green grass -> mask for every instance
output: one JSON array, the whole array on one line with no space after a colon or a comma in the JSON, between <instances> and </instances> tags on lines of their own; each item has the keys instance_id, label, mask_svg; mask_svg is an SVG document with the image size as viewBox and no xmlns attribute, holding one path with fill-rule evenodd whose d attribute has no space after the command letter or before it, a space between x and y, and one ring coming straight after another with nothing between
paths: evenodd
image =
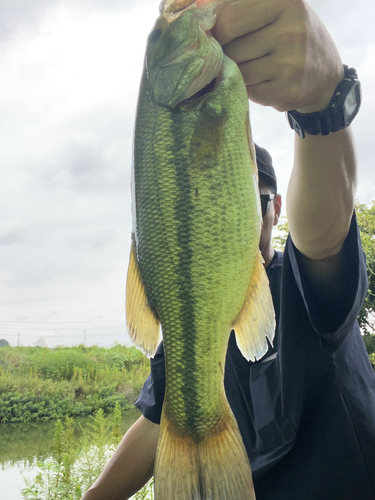
<instances>
[{"instance_id":1,"label":"green grass","mask_svg":"<svg viewBox=\"0 0 375 500\"><path fill-rule=\"evenodd\" d=\"M83 494L92 484L101 472L121 438L121 410L118 403L111 414L105 416L103 410L98 410L92 418L91 427L82 429L82 436L78 443L73 438L75 423L74 418L66 417L64 426L59 419L55 425L53 455L38 464L39 471L33 479L29 480L24 477L25 487L22 491L22 495L25 500L79 500ZM134 496L134 500L153 500L152 481Z\"/></svg>"},{"instance_id":2,"label":"green grass","mask_svg":"<svg viewBox=\"0 0 375 500\"><path fill-rule=\"evenodd\" d=\"M48 419L56 419L68 416L80 416L89 415L101 409L108 413L118 403L123 410L129 408L137 397L144 381L149 372L149 361L134 347L128 348L118 344L111 348L85 347L81 345L72 348L63 347L52 349L37 347L1 347L0 352L0 423L33 422Z\"/></svg>"}]
</instances>

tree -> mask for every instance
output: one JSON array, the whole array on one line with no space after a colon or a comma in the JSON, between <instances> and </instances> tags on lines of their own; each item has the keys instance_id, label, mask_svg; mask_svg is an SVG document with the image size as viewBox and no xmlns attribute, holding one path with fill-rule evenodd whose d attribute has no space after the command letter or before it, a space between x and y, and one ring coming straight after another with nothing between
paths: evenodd
<instances>
[{"instance_id":1,"label":"tree","mask_svg":"<svg viewBox=\"0 0 375 500\"><path fill-rule=\"evenodd\" d=\"M278 251L284 251L285 244L289 233L289 228L287 218L283 216L279 218L279 219L272 241L273 248Z\"/></svg>"},{"instance_id":2,"label":"tree","mask_svg":"<svg viewBox=\"0 0 375 500\"><path fill-rule=\"evenodd\" d=\"M363 335L375 334L375 201L373 201L368 204L356 204L356 208L358 224L361 234L362 246L366 256L367 272L369 284L369 289L358 319Z\"/></svg>"},{"instance_id":3,"label":"tree","mask_svg":"<svg viewBox=\"0 0 375 500\"><path fill-rule=\"evenodd\" d=\"M33 344L35 348L36 347L40 347L43 348L47 347L46 341L45 341L44 337L40 336L37 341Z\"/></svg>"},{"instance_id":4,"label":"tree","mask_svg":"<svg viewBox=\"0 0 375 500\"><path fill-rule=\"evenodd\" d=\"M361 236L362 245L366 258L367 272L369 284L369 290L358 318L359 325L364 336L375 334L375 200L367 204L362 204L356 203L356 211L358 224ZM289 231L288 223L286 217L281 217L278 225L276 234L272 241L273 245L276 250L283 250ZM375 340L374 343L374 350L370 352L375 352Z\"/></svg>"}]
</instances>

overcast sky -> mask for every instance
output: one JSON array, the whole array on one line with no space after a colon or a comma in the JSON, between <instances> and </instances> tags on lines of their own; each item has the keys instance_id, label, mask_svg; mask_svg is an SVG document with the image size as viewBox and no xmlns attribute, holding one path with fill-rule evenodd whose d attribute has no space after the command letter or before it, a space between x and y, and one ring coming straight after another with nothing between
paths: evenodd
<instances>
[{"instance_id":1,"label":"overcast sky","mask_svg":"<svg viewBox=\"0 0 375 500\"><path fill-rule=\"evenodd\" d=\"M114 341L126 343L124 312L124 292L130 242L131 220L130 194L131 148L137 96L147 36L158 14L158 0L0 0L0 165L1 171L0 222L0 337L15 345L19 338L22 345L32 345L42 336L48 346L83 343L86 328L86 344L113 345ZM312 0L311 4L325 22L337 44L344 62L356 68L363 87L363 105L353 125L359 162L359 181L357 197L363 204L375 199L375 173L373 156L375 103L375 39L373 26L374 6L367 0ZM278 174L281 194L285 195L292 160L293 134L286 122L284 114L251 104L251 119L254 140L271 151Z\"/></svg>"}]
</instances>

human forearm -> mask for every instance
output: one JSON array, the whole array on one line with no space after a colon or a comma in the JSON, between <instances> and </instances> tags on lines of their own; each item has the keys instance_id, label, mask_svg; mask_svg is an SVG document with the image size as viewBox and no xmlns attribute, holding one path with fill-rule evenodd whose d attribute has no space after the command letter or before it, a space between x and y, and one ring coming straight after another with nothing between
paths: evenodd
<instances>
[{"instance_id":1,"label":"human forearm","mask_svg":"<svg viewBox=\"0 0 375 500\"><path fill-rule=\"evenodd\" d=\"M263 105L272 106L279 111L296 110L303 114L327 109L336 87L344 78L344 69L335 44L324 25L314 11L302 0L239 0L230 4L223 10L213 31L214 35L224 47L224 51L238 63L246 84L250 99ZM308 257L320 260L338 253L347 234L352 213L356 180L355 158L351 133L346 129L327 136L313 136L306 134L305 140L296 136L295 162L287 196L287 213L293 240L299 250Z\"/></svg>"},{"instance_id":2,"label":"human forearm","mask_svg":"<svg viewBox=\"0 0 375 500\"><path fill-rule=\"evenodd\" d=\"M311 259L321 260L338 254L347 235L353 210L356 185L356 161L352 134L349 128L326 135L311 135L306 133L304 140L295 133L295 145L294 164L289 184L286 203L289 225L293 241L302 254ZM308 7L307 14L314 29L311 38L314 43L307 44L307 50L301 88L305 97L298 110L301 114L327 110L338 84L344 79L344 71L340 56L334 43L323 24L313 11Z\"/></svg>"},{"instance_id":3,"label":"human forearm","mask_svg":"<svg viewBox=\"0 0 375 500\"><path fill-rule=\"evenodd\" d=\"M294 164L288 188L286 204L289 225L293 241L298 249L306 256L312 259L321 259L335 255L339 252L348 232L353 209L356 184L356 162L352 135L350 129L345 129L326 136L320 135L316 136L308 135L303 139L296 135L295 142L295 155Z\"/></svg>"},{"instance_id":4,"label":"human forearm","mask_svg":"<svg viewBox=\"0 0 375 500\"><path fill-rule=\"evenodd\" d=\"M81 500L125 500L129 498L139 490L153 475L153 468L159 430L159 426L151 422L142 416L127 432L112 457L99 477L91 487L84 495Z\"/></svg>"}]
</instances>

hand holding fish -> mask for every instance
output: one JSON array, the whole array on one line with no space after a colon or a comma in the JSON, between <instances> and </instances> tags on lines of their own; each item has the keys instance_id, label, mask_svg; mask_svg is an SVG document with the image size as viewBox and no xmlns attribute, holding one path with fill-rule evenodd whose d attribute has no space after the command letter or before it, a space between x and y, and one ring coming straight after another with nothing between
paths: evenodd
<instances>
[{"instance_id":1,"label":"hand holding fish","mask_svg":"<svg viewBox=\"0 0 375 500\"><path fill-rule=\"evenodd\" d=\"M338 51L326 28L312 9L303 0L239 0L225 6L219 11L217 23L212 31L215 37L223 47L224 52L238 64L246 84L249 99L260 104L273 107L279 111L297 109L302 112L307 113L324 109L329 102L337 83L343 79L343 68Z\"/></svg>"},{"instance_id":2,"label":"hand holding fish","mask_svg":"<svg viewBox=\"0 0 375 500\"><path fill-rule=\"evenodd\" d=\"M221 7L212 33L222 46L225 53L238 64L246 85L249 99L260 104L274 107L277 111L298 110L304 114L322 110L328 106L337 85L343 79L344 73L341 58L333 41L325 26L313 10L302 0L239 0ZM347 234L354 201L355 169L353 142L349 128L327 136L308 135L303 140L296 136L295 162L288 188L287 208L289 225L293 240L299 250L307 257L317 260L337 254ZM338 206L346 208L338 211Z\"/></svg>"}]
</instances>

